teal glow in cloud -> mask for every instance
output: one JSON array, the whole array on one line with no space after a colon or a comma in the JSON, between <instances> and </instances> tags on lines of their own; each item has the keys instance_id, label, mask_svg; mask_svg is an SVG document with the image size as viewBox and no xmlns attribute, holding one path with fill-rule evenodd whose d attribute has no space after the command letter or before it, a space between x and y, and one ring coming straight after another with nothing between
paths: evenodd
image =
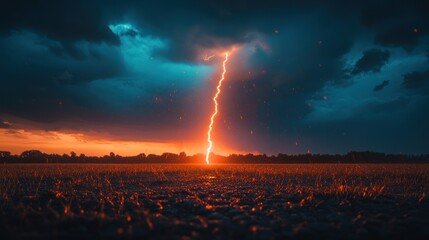
<instances>
[{"instance_id":1,"label":"teal glow in cloud","mask_svg":"<svg viewBox=\"0 0 429 240\"><path fill-rule=\"evenodd\" d=\"M174 49L169 49L168 40L163 39L143 33L129 24L117 24L108 26L120 39L120 47L128 73L128 77L139 79L144 82L149 82L161 85L169 85L173 83L183 87L194 84L199 84L205 81L210 75L212 71L212 67L200 64L192 64L172 62L167 59L154 55L155 51L165 50L174 51Z\"/></svg>"}]
</instances>

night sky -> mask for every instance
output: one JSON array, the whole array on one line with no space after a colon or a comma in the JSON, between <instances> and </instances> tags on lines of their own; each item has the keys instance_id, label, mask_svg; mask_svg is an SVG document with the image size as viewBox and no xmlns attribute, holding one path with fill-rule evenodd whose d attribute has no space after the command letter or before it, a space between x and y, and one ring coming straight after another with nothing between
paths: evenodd
<instances>
[{"instance_id":1,"label":"night sky","mask_svg":"<svg viewBox=\"0 0 429 240\"><path fill-rule=\"evenodd\" d=\"M14 0L3 2L0 13L0 149L18 153L27 149L39 149L48 153L81 152L91 155L107 154L111 151L125 155L185 151L189 154L205 153L207 128L213 108L212 98L220 76L224 51L232 52L219 103L220 110L214 126L214 152L219 154L246 153L343 153L353 150L367 150L391 153L429 153L429 1L301 1L265 0L260 2L247 0L196 1L24 1Z\"/></svg>"}]
</instances>

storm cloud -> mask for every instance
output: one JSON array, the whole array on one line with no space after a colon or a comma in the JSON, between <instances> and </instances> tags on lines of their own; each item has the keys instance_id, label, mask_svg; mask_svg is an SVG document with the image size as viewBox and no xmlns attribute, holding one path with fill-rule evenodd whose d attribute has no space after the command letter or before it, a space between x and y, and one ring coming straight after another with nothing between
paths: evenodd
<instances>
[{"instance_id":1,"label":"storm cloud","mask_svg":"<svg viewBox=\"0 0 429 240\"><path fill-rule=\"evenodd\" d=\"M383 51L378 49L372 49L364 52L362 57L357 61L353 70L351 73L354 74L364 73L371 72L380 72L381 68L386 64L391 54L387 51Z\"/></svg>"},{"instance_id":2,"label":"storm cloud","mask_svg":"<svg viewBox=\"0 0 429 240\"><path fill-rule=\"evenodd\" d=\"M429 85L429 70L425 70L427 71L415 71L404 75L404 81L403 83L406 88L411 89L428 89Z\"/></svg>"},{"instance_id":3,"label":"storm cloud","mask_svg":"<svg viewBox=\"0 0 429 240\"><path fill-rule=\"evenodd\" d=\"M389 81L387 80L386 80L381 83L375 86L373 90L376 91L380 91L385 88L385 87L389 85Z\"/></svg>"}]
</instances>

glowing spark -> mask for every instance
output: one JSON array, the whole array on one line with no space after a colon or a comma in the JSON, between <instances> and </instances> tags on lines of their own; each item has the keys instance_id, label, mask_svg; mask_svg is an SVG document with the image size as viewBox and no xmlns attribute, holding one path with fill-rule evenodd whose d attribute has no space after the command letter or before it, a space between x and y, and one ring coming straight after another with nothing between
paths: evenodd
<instances>
[{"instance_id":1,"label":"glowing spark","mask_svg":"<svg viewBox=\"0 0 429 240\"><path fill-rule=\"evenodd\" d=\"M210 56L206 56L202 59L205 61L208 61L216 55L211 55Z\"/></svg>"},{"instance_id":2,"label":"glowing spark","mask_svg":"<svg viewBox=\"0 0 429 240\"><path fill-rule=\"evenodd\" d=\"M223 71L220 79L217 86L217 91L214 97L213 96L213 101L215 105L215 109L210 119L210 123L208 131L208 136L207 140L209 144L206 154L206 163L210 165L209 158L213 144L213 143L211 139L211 132L213 127L214 121L214 119L218 112L218 104L217 99L221 92L221 88L223 80L225 79L226 69L226 64L228 60L229 53L227 51L225 54L225 59L223 62Z\"/></svg>"}]
</instances>

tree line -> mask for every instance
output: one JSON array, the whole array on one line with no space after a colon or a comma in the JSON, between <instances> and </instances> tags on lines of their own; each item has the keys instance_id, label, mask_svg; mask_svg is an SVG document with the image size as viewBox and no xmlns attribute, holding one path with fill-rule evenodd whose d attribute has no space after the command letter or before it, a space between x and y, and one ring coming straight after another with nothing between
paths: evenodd
<instances>
[{"instance_id":1,"label":"tree line","mask_svg":"<svg viewBox=\"0 0 429 240\"><path fill-rule=\"evenodd\" d=\"M232 154L228 156L223 156L212 154L210 159L212 163L222 164L233 163L265 163L269 164L292 163L429 163L429 154L419 155L393 154L389 154L367 151L353 151L346 154L304 154L290 155L281 153L269 156L265 154L258 155L250 154ZM142 153L135 156L121 156L112 152L107 155L99 157L95 156L87 156L83 154L78 154L74 152L70 152L70 154L50 154L44 153L38 150L27 150L18 155L14 155L7 151L0 151L0 163L93 163L116 163L114 164L126 163L203 163L206 155L200 154L189 156L184 152L178 154L172 153L164 153L160 155Z\"/></svg>"}]
</instances>

